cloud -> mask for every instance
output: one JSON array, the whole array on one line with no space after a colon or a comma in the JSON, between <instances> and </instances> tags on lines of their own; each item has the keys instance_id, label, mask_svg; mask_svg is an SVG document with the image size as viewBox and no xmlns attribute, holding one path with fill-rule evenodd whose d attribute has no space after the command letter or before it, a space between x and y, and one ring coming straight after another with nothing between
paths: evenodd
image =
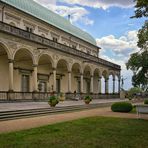
<instances>
[{"instance_id":1,"label":"cloud","mask_svg":"<svg viewBox=\"0 0 148 148\"><path fill-rule=\"evenodd\" d=\"M106 60L114 63L120 65L122 70L121 71L121 76L122 74L124 78L126 78L125 82L123 83L125 84L124 87L126 89L128 89L133 86L128 84L132 84L131 79L133 74L132 71L126 69L126 67L125 62L126 64L130 56L130 54L139 50L137 46L137 40L138 40L137 36L137 32L138 31L134 30L126 33L125 35L118 38L114 38L116 37L114 35L110 35L103 37L99 39L96 39L98 46L100 46L102 49L100 53L100 57ZM114 56L107 54L109 49L110 50L116 55Z\"/></svg>"},{"instance_id":2,"label":"cloud","mask_svg":"<svg viewBox=\"0 0 148 148\"><path fill-rule=\"evenodd\" d=\"M98 8L106 9L110 7L117 6L115 7L128 8L133 7L135 3L134 4L133 0L59 0L60 2L64 2L70 4L74 4L72 5L76 4L81 6L85 6L89 7Z\"/></svg>"},{"instance_id":3,"label":"cloud","mask_svg":"<svg viewBox=\"0 0 148 148\"><path fill-rule=\"evenodd\" d=\"M89 13L85 8L78 6L68 6L60 5L60 6L56 4L56 0L48 1L50 0L34 0L37 2L41 4L54 12L62 16L67 18L69 14L71 17L71 23L80 22L86 25L93 25L94 21L88 18L87 16Z\"/></svg>"},{"instance_id":4,"label":"cloud","mask_svg":"<svg viewBox=\"0 0 148 148\"><path fill-rule=\"evenodd\" d=\"M124 36L120 36L122 37L117 38L113 35L109 35L101 38L100 39L96 39L97 43L98 46L102 48L102 49L107 51L108 50L112 50L116 55L129 56L129 54L138 50L137 43L138 38L137 37L137 31L133 30L135 31L130 31Z\"/></svg>"}]
</instances>

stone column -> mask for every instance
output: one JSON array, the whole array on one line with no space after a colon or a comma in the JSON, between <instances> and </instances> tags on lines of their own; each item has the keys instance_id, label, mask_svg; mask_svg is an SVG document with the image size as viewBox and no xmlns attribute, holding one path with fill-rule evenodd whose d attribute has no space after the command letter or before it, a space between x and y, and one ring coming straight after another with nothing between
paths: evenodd
<instances>
[{"instance_id":1,"label":"stone column","mask_svg":"<svg viewBox=\"0 0 148 148\"><path fill-rule=\"evenodd\" d=\"M98 90L100 95L102 92L102 86L101 81L102 77L99 77L98 82L99 89Z\"/></svg>"},{"instance_id":2,"label":"stone column","mask_svg":"<svg viewBox=\"0 0 148 148\"><path fill-rule=\"evenodd\" d=\"M14 81L13 79L14 75L13 77L14 71L14 64L13 66L14 61L13 60L9 60L9 89L10 93L12 91L14 91Z\"/></svg>"},{"instance_id":3,"label":"stone column","mask_svg":"<svg viewBox=\"0 0 148 148\"><path fill-rule=\"evenodd\" d=\"M56 70L57 69L53 68L53 91L56 92Z\"/></svg>"},{"instance_id":4,"label":"stone column","mask_svg":"<svg viewBox=\"0 0 148 148\"><path fill-rule=\"evenodd\" d=\"M106 78L105 81L105 94L108 94L108 82L109 78Z\"/></svg>"},{"instance_id":5,"label":"stone column","mask_svg":"<svg viewBox=\"0 0 148 148\"><path fill-rule=\"evenodd\" d=\"M37 65L33 65L33 70L34 68L33 74L33 78L34 82L33 80L34 84L33 83L34 87L35 88L33 88L35 93L36 92L38 91L37 77Z\"/></svg>"},{"instance_id":6,"label":"stone column","mask_svg":"<svg viewBox=\"0 0 148 148\"><path fill-rule=\"evenodd\" d=\"M120 78L118 81L118 93L120 93Z\"/></svg>"},{"instance_id":7,"label":"stone column","mask_svg":"<svg viewBox=\"0 0 148 148\"><path fill-rule=\"evenodd\" d=\"M68 92L71 93L71 71L68 71Z\"/></svg>"},{"instance_id":8,"label":"stone column","mask_svg":"<svg viewBox=\"0 0 148 148\"><path fill-rule=\"evenodd\" d=\"M93 93L93 75L91 75L91 88L90 92Z\"/></svg>"},{"instance_id":9,"label":"stone column","mask_svg":"<svg viewBox=\"0 0 148 148\"><path fill-rule=\"evenodd\" d=\"M115 94L115 78L113 78L113 94Z\"/></svg>"},{"instance_id":10,"label":"stone column","mask_svg":"<svg viewBox=\"0 0 148 148\"><path fill-rule=\"evenodd\" d=\"M83 75L82 73L80 77L81 81L80 79L81 87L81 93L85 92L84 91L83 86Z\"/></svg>"}]
</instances>

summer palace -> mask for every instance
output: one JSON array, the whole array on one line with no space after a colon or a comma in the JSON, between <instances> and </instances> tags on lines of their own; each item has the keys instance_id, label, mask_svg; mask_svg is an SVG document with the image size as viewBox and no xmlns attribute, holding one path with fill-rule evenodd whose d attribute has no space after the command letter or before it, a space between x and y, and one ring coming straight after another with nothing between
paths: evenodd
<instances>
[{"instance_id":1,"label":"summer palace","mask_svg":"<svg viewBox=\"0 0 148 148\"><path fill-rule=\"evenodd\" d=\"M105 60L106 59L101 59L99 55L101 48L97 46L95 39L91 35L75 26L67 19L60 16L32 0L0 0L0 100L13 100L42 99L47 99L50 94L54 92L55 94L64 93L67 99L74 99L75 95L78 94L82 97L89 94L98 99L105 98L119 98L120 88L120 75L121 67L118 65Z\"/></svg>"}]
</instances>

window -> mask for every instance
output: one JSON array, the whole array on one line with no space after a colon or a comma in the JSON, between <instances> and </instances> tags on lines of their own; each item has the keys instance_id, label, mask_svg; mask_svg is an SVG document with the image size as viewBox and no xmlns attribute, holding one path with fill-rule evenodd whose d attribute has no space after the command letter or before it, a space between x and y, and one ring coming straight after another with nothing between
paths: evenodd
<instances>
[{"instance_id":1,"label":"window","mask_svg":"<svg viewBox=\"0 0 148 148\"><path fill-rule=\"evenodd\" d=\"M81 83L79 79L77 82L77 93L80 93L81 91Z\"/></svg>"},{"instance_id":2,"label":"window","mask_svg":"<svg viewBox=\"0 0 148 148\"><path fill-rule=\"evenodd\" d=\"M61 86L60 81L60 79L56 79L56 92L59 93L60 93L61 89L60 84Z\"/></svg>"},{"instance_id":3,"label":"window","mask_svg":"<svg viewBox=\"0 0 148 148\"><path fill-rule=\"evenodd\" d=\"M23 73L22 77L22 81L21 84L22 88L22 92L29 92L29 75L24 75Z\"/></svg>"},{"instance_id":4,"label":"window","mask_svg":"<svg viewBox=\"0 0 148 148\"><path fill-rule=\"evenodd\" d=\"M29 27L26 27L26 31L31 32L32 34L33 30L33 29Z\"/></svg>"},{"instance_id":5,"label":"window","mask_svg":"<svg viewBox=\"0 0 148 148\"><path fill-rule=\"evenodd\" d=\"M53 37L53 41L56 42L58 42L58 39L55 37Z\"/></svg>"},{"instance_id":6,"label":"window","mask_svg":"<svg viewBox=\"0 0 148 148\"><path fill-rule=\"evenodd\" d=\"M38 87L40 92L47 92L47 82L45 81L39 81Z\"/></svg>"},{"instance_id":7,"label":"window","mask_svg":"<svg viewBox=\"0 0 148 148\"><path fill-rule=\"evenodd\" d=\"M76 45L72 45L72 48L76 49Z\"/></svg>"}]
</instances>

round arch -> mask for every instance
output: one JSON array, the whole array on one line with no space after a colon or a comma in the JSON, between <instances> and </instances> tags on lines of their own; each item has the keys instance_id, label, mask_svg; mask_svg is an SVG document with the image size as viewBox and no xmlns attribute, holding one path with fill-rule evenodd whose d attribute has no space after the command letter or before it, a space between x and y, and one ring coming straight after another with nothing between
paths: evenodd
<instances>
[{"instance_id":1,"label":"round arch","mask_svg":"<svg viewBox=\"0 0 148 148\"><path fill-rule=\"evenodd\" d=\"M78 69L80 74L81 72L82 74L82 68L80 64L76 62L72 64L74 65L71 66L71 71L74 69Z\"/></svg>"},{"instance_id":2,"label":"round arch","mask_svg":"<svg viewBox=\"0 0 148 148\"><path fill-rule=\"evenodd\" d=\"M47 58L47 59L51 64L53 69L54 65L55 66L54 62L52 58L49 54L44 53L40 55L39 56L37 60L37 64L39 64L40 59L43 57Z\"/></svg>"},{"instance_id":3,"label":"round arch","mask_svg":"<svg viewBox=\"0 0 148 148\"><path fill-rule=\"evenodd\" d=\"M2 85L0 85L0 90L3 91L8 91L10 88L10 84L9 73L10 71L9 66L8 62L9 64L9 60L12 60L12 56L11 56L9 48L6 46L8 45L6 45L0 41L0 72L1 78L0 76L0 81Z\"/></svg>"},{"instance_id":4,"label":"round arch","mask_svg":"<svg viewBox=\"0 0 148 148\"><path fill-rule=\"evenodd\" d=\"M90 73L91 76L93 73L91 68L90 65L85 65L83 69L83 75L86 71Z\"/></svg>"},{"instance_id":5,"label":"round arch","mask_svg":"<svg viewBox=\"0 0 148 148\"><path fill-rule=\"evenodd\" d=\"M5 51L7 53L8 59L13 59L12 55L10 51L10 50L6 44L0 41L0 47L2 47Z\"/></svg>"},{"instance_id":6,"label":"round arch","mask_svg":"<svg viewBox=\"0 0 148 148\"><path fill-rule=\"evenodd\" d=\"M32 60L32 62L35 66L36 65L36 61L34 55L30 49L26 48L19 48L18 51L17 49L13 55L13 59L15 59L17 54L20 52L22 52L21 55L24 51L28 56L29 54Z\"/></svg>"},{"instance_id":7,"label":"round arch","mask_svg":"<svg viewBox=\"0 0 148 148\"><path fill-rule=\"evenodd\" d=\"M102 75L105 79L108 78L108 71L107 70L103 70L102 73Z\"/></svg>"},{"instance_id":8,"label":"round arch","mask_svg":"<svg viewBox=\"0 0 148 148\"><path fill-rule=\"evenodd\" d=\"M58 65L59 67L61 66L62 68L64 68L65 71L67 69L67 71L70 71L70 67L68 63L67 60L63 59L62 58L58 60L55 67L58 68ZM59 66L59 65L61 65ZM65 68L67 68L65 69Z\"/></svg>"}]
</instances>

